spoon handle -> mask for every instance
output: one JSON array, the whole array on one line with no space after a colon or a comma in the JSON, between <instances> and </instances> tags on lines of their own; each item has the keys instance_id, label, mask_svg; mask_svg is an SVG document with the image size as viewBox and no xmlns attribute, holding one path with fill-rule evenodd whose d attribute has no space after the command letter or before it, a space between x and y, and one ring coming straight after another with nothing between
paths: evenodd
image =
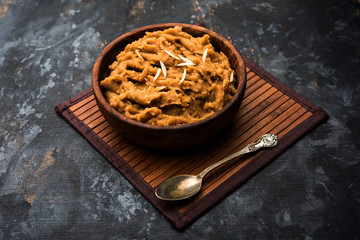
<instances>
[{"instance_id":1,"label":"spoon handle","mask_svg":"<svg viewBox=\"0 0 360 240\"><path fill-rule=\"evenodd\" d=\"M203 177L209 172L215 168L241 155L259 150L260 148L269 147L273 147L277 145L277 136L275 135L269 134L265 134L255 142L248 145L241 150L211 165L202 171L199 175L199 176Z\"/></svg>"}]
</instances>

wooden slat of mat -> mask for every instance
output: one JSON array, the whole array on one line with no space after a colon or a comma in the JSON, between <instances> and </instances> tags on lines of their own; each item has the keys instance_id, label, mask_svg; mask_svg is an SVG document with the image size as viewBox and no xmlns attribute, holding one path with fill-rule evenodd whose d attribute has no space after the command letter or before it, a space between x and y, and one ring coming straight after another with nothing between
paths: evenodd
<instances>
[{"instance_id":1,"label":"wooden slat of mat","mask_svg":"<svg viewBox=\"0 0 360 240\"><path fill-rule=\"evenodd\" d=\"M310 112L306 112L305 114L289 125L288 125L284 131L280 133L280 137L284 135L284 133L290 132L289 131L299 124L304 121L312 115L312 113Z\"/></svg>"},{"instance_id":2,"label":"wooden slat of mat","mask_svg":"<svg viewBox=\"0 0 360 240\"><path fill-rule=\"evenodd\" d=\"M94 119L90 122L87 124L90 128L94 130L97 127L103 124L104 124L105 120L103 116L101 115L100 111L98 112L100 115L100 117Z\"/></svg>"},{"instance_id":3,"label":"wooden slat of mat","mask_svg":"<svg viewBox=\"0 0 360 240\"><path fill-rule=\"evenodd\" d=\"M84 106L84 103L87 103L93 100L94 100L94 96L93 94L91 95L85 99L75 104L68 108L73 112L74 112L79 108Z\"/></svg>"},{"instance_id":4,"label":"wooden slat of mat","mask_svg":"<svg viewBox=\"0 0 360 240\"><path fill-rule=\"evenodd\" d=\"M289 97L247 68L247 74L248 80L244 99L238 113L235 117L235 121L231 131L222 136L224 142L221 148L213 146L206 151L193 152L193 155L182 155L169 157L158 153L159 152L144 149L132 144L122 137L109 126L101 115L96 105L93 95L92 95L69 108L79 119L83 121L111 147L147 182L154 188L167 178L180 173L189 173L197 174L207 166L240 149L259 138L263 134L269 132L277 134L279 138L288 132L304 120L313 114ZM215 189L222 183L254 159L260 152L239 160L238 161L230 162L224 166L209 173L206 177L202 191L193 199L184 205L179 204L176 209L181 213Z\"/></svg>"},{"instance_id":5,"label":"wooden slat of mat","mask_svg":"<svg viewBox=\"0 0 360 240\"><path fill-rule=\"evenodd\" d=\"M123 146L127 146L128 144L126 140L127 139L122 139L122 141L121 141L116 145L113 147L114 151L118 153L119 155L119 152L125 147Z\"/></svg>"},{"instance_id":6,"label":"wooden slat of mat","mask_svg":"<svg viewBox=\"0 0 360 240\"><path fill-rule=\"evenodd\" d=\"M102 116L101 112L99 111L98 111L93 114L94 115L89 116L83 120L84 123L89 126L90 123L92 123L99 118L103 117ZM104 119L103 120L104 122Z\"/></svg>"},{"instance_id":7,"label":"wooden slat of mat","mask_svg":"<svg viewBox=\"0 0 360 240\"><path fill-rule=\"evenodd\" d=\"M98 112L98 108L95 100L91 101L92 102L87 103L87 108L80 108L78 109L74 112L81 121L82 119L82 121L90 116L91 116L95 113Z\"/></svg>"},{"instance_id":8,"label":"wooden slat of mat","mask_svg":"<svg viewBox=\"0 0 360 240\"><path fill-rule=\"evenodd\" d=\"M92 128L92 129L97 135L105 129L110 127L109 125L105 120L105 118L102 123L98 124L96 127Z\"/></svg>"}]
</instances>

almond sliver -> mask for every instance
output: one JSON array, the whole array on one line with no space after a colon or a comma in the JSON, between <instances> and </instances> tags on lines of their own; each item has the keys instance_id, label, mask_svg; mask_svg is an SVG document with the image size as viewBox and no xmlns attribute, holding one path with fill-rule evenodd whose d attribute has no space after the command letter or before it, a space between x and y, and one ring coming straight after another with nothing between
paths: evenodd
<instances>
[{"instance_id":1,"label":"almond sliver","mask_svg":"<svg viewBox=\"0 0 360 240\"><path fill-rule=\"evenodd\" d=\"M186 75L186 70L185 68L181 79L179 82L180 85L185 79Z\"/></svg>"},{"instance_id":2,"label":"almond sliver","mask_svg":"<svg viewBox=\"0 0 360 240\"><path fill-rule=\"evenodd\" d=\"M179 58L174 54L171 52L167 50L164 50L167 54L174 58L178 60L180 60L180 58Z\"/></svg>"},{"instance_id":3,"label":"almond sliver","mask_svg":"<svg viewBox=\"0 0 360 240\"><path fill-rule=\"evenodd\" d=\"M176 66L185 66L196 65L194 63L190 63L186 62L184 63L180 63Z\"/></svg>"},{"instance_id":4,"label":"almond sliver","mask_svg":"<svg viewBox=\"0 0 360 240\"><path fill-rule=\"evenodd\" d=\"M161 69L159 67L153 81L156 81L160 74L161 73Z\"/></svg>"},{"instance_id":5,"label":"almond sliver","mask_svg":"<svg viewBox=\"0 0 360 240\"><path fill-rule=\"evenodd\" d=\"M230 81L230 83L233 82L234 78L234 73L235 72L231 71L229 83Z\"/></svg>"},{"instance_id":6,"label":"almond sliver","mask_svg":"<svg viewBox=\"0 0 360 240\"><path fill-rule=\"evenodd\" d=\"M160 60L160 62L161 68L164 76L165 78L167 74L166 73L166 67L164 63Z\"/></svg>"},{"instance_id":7,"label":"almond sliver","mask_svg":"<svg viewBox=\"0 0 360 240\"><path fill-rule=\"evenodd\" d=\"M206 61L207 51L208 53L208 49L207 47L204 51L202 58L202 61L205 62Z\"/></svg>"},{"instance_id":8,"label":"almond sliver","mask_svg":"<svg viewBox=\"0 0 360 240\"><path fill-rule=\"evenodd\" d=\"M192 61L188 59L181 55L178 56L184 61L190 64L195 65Z\"/></svg>"},{"instance_id":9,"label":"almond sliver","mask_svg":"<svg viewBox=\"0 0 360 240\"><path fill-rule=\"evenodd\" d=\"M142 57L137 49L135 51L138 56L143 60L145 61L143 57Z\"/></svg>"}]
</instances>

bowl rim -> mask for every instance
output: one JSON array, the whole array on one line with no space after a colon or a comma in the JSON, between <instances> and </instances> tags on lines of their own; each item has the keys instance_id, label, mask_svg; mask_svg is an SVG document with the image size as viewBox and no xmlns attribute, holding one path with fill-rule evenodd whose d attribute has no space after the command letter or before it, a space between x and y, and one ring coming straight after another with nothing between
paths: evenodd
<instances>
[{"instance_id":1,"label":"bowl rim","mask_svg":"<svg viewBox=\"0 0 360 240\"><path fill-rule=\"evenodd\" d=\"M229 108L242 96L245 91L246 83L246 70L244 62L239 52L231 42L217 33L209 29L196 25L181 23L162 23L158 24L155 24L143 26L132 30L121 35L115 39L104 48L95 62L92 73L92 86L95 97L103 106L107 110L123 121L127 122L138 127L149 129L164 130L164 131L184 129L190 129L202 124L206 124L225 112ZM133 35L138 34L138 32L142 32L164 30L175 26L179 26L183 28L191 28L204 33L205 34L209 34L210 38L216 38L224 43L231 51L235 56L235 58L241 60L239 68L243 71L243 74L235 74L238 84L236 92L229 102L220 110L206 118L196 122L186 124L165 126L148 124L131 119L120 113L109 104L104 95L100 86L101 79L98 78L98 75L101 63L113 47L123 40Z\"/></svg>"}]
</instances>

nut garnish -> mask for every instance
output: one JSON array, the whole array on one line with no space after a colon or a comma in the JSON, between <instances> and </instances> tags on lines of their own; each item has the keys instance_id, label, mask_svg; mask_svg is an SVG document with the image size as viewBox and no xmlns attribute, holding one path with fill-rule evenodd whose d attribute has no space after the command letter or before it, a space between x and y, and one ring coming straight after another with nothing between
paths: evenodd
<instances>
[{"instance_id":1,"label":"nut garnish","mask_svg":"<svg viewBox=\"0 0 360 240\"><path fill-rule=\"evenodd\" d=\"M160 62L161 68L164 76L165 78L167 74L166 73L166 67L164 63L160 60Z\"/></svg>"},{"instance_id":2,"label":"nut garnish","mask_svg":"<svg viewBox=\"0 0 360 240\"><path fill-rule=\"evenodd\" d=\"M207 47L204 51L202 58L202 61L205 62L206 61L207 51L208 53L208 49Z\"/></svg>"},{"instance_id":3,"label":"nut garnish","mask_svg":"<svg viewBox=\"0 0 360 240\"><path fill-rule=\"evenodd\" d=\"M179 55L180 58L187 63L189 63L191 65L195 65L192 61L181 55Z\"/></svg>"},{"instance_id":4,"label":"nut garnish","mask_svg":"<svg viewBox=\"0 0 360 240\"><path fill-rule=\"evenodd\" d=\"M164 50L167 54L174 58L178 60L180 60L180 58L175 55L171 52L167 50Z\"/></svg>"},{"instance_id":5,"label":"nut garnish","mask_svg":"<svg viewBox=\"0 0 360 240\"><path fill-rule=\"evenodd\" d=\"M185 66L196 65L194 63L190 63L186 62L184 63L180 63L176 66Z\"/></svg>"},{"instance_id":6,"label":"nut garnish","mask_svg":"<svg viewBox=\"0 0 360 240\"><path fill-rule=\"evenodd\" d=\"M181 79L178 84L181 84L184 80L186 76L186 70L185 68Z\"/></svg>"},{"instance_id":7,"label":"nut garnish","mask_svg":"<svg viewBox=\"0 0 360 240\"><path fill-rule=\"evenodd\" d=\"M156 81L160 74L161 73L161 69L159 67L153 81Z\"/></svg>"},{"instance_id":8,"label":"nut garnish","mask_svg":"<svg viewBox=\"0 0 360 240\"><path fill-rule=\"evenodd\" d=\"M145 61L143 57L142 57L137 49L135 49L136 54L143 60Z\"/></svg>"},{"instance_id":9,"label":"nut garnish","mask_svg":"<svg viewBox=\"0 0 360 240\"><path fill-rule=\"evenodd\" d=\"M230 81L230 83L233 82L234 78L234 73L235 72L231 71L229 83Z\"/></svg>"}]
</instances>

